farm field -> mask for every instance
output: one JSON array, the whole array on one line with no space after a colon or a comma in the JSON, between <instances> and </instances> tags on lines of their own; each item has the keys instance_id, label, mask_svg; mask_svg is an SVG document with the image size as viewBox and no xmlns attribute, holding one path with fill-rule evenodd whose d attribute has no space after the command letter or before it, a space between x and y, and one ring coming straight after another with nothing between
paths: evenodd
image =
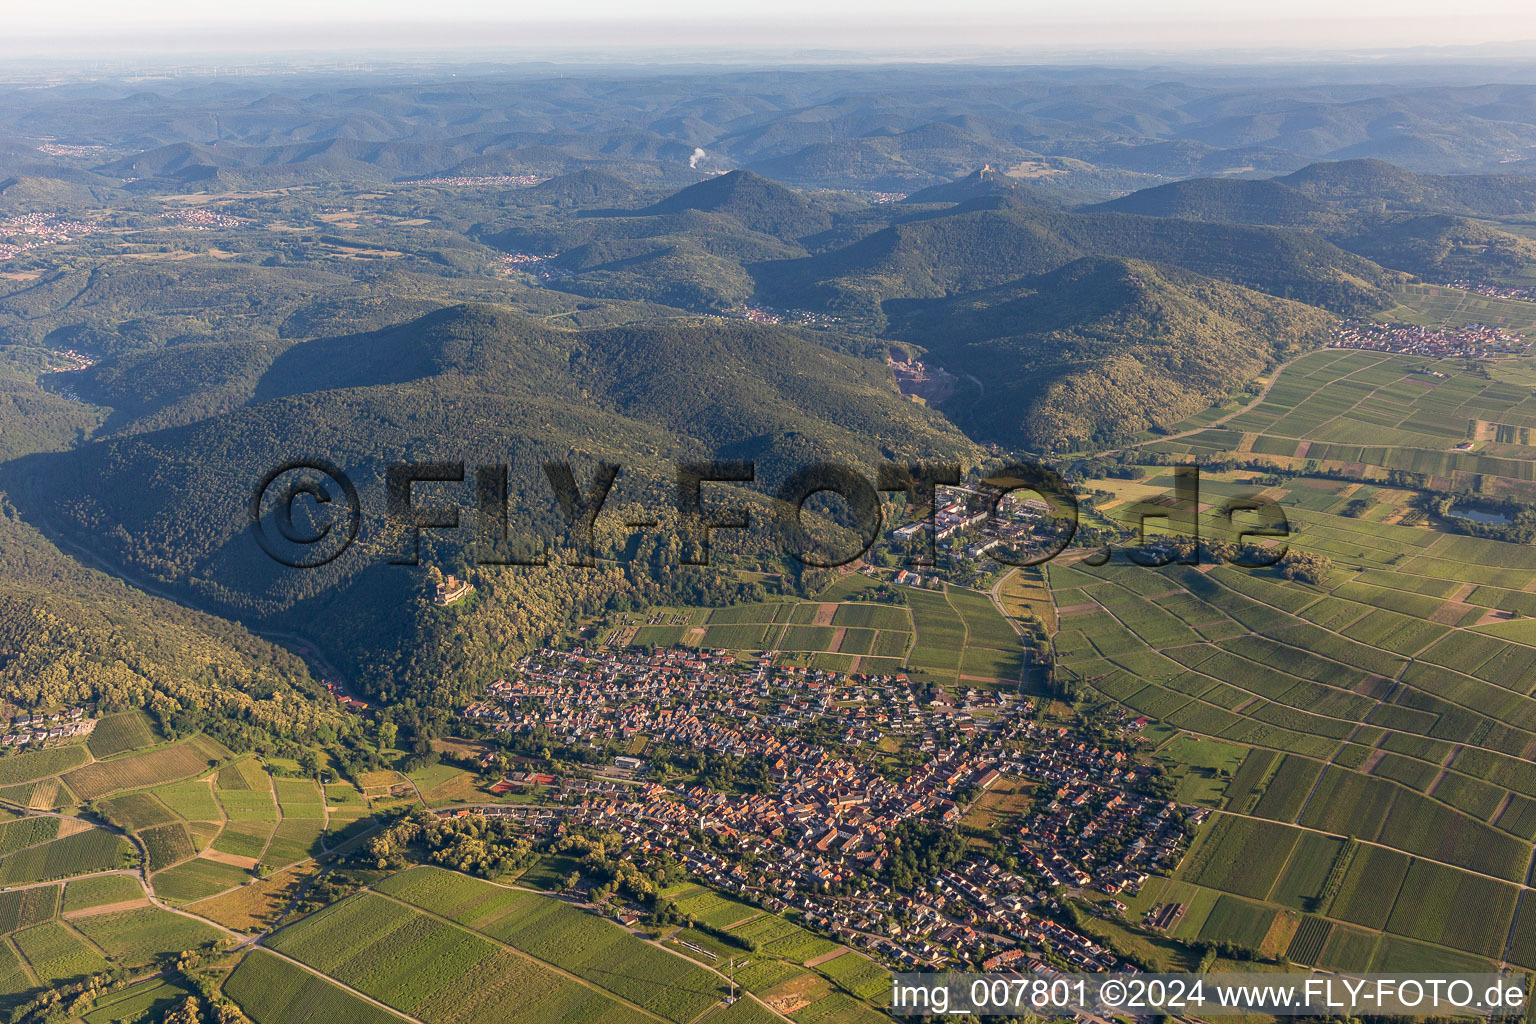
<instances>
[{"instance_id":1,"label":"farm field","mask_svg":"<svg viewBox=\"0 0 1536 1024\"><path fill-rule=\"evenodd\" d=\"M659 1016L684 1024L718 999L718 978L683 959L649 946L608 922L545 896L497 887L438 869L418 868L389 878L378 886L380 891L448 918L575 975Z\"/></svg>"},{"instance_id":2,"label":"farm field","mask_svg":"<svg viewBox=\"0 0 1536 1024\"><path fill-rule=\"evenodd\" d=\"M62 779L81 800L92 800L120 791L143 788L192 777L206 771L212 763L228 758L230 753L211 738L198 735L161 748L90 764L67 772Z\"/></svg>"},{"instance_id":3,"label":"farm field","mask_svg":"<svg viewBox=\"0 0 1536 1024\"><path fill-rule=\"evenodd\" d=\"M92 756L99 760L152 745L157 741L157 736L147 716L141 711L128 711L101 718L87 740L87 746Z\"/></svg>"},{"instance_id":4,"label":"farm field","mask_svg":"<svg viewBox=\"0 0 1536 1024\"><path fill-rule=\"evenodd\" d=\"M396 1024L401 1019L360 999L343 989L268 952L257 949L248 953L225 983L223 990L255 1024L332 1024L339 1021L360 1024Z\"/></svg>"},{"instance_id":5,"label":"farm field","mask_svg":"<svg viewBox=\"0 0 1536 1024\"><path fill-rule=\"evenodd\" d=\"M0 760L0 786L9 787L46 778L85 764L90 756L84 744L74 743L62 746L17 754Z\"/></svg>"},{"instance_id":6,"label":"farm field","mask_svg":"<svg viewBox=\"0 0 1536 1024\"><path fill-rule=\"evenodd\" d=\"M152 907L80 917L70 923L97 947L105 951L115 964L135 967L152 964L162 957L218 940L223 934L213 927L180 915Z\"/></svg>"},{"instance_id":7,"label":"farm field","mask_svg":"<svg viewBox=\"0 0 1536 1024\"><path fill-rule=\"evenodd\" d=\"M190 994L190 990L178 981L167 979L148 979L97 999L94 1009L82 1018L88 1024L113 1024L120 1021L155 1019Z\"/></svg>"},{"instance_id":8,"label":"farm field","mask_svg":"<svg viewBox=\"0 0 1536 1024\"><path fill-rule=\"evenodd\" d=\"M1536 425L1536 397L1514 364L1496 364L1487 376L1466 374L1460 361L1354 350L1324 349L1305 355L1282 372L1263 401L1222 424L1176 440L1153 443L1148 449L1194 457L1239 452L1265 457L1280 466L1300 467L1309 462L1380 484L1392 470L1426 475L1438 489L1535 494L1536 473L1531 462L1532 427ZM1528 317L1531 304L1513 304ZM1471 442L1470 450L1452 450L1462 442ZM1365 515L1386 513L1384 509L1366 508Z\"/></svg>"},{"instance_id":9,"label":"farm field","mask_svg":"<svg viewBox=\"0 0 1536 1024\"><path fill-rule=\"evenodd\" d=\"M132 847L119 836L100 828L88 828L67 836L21 850L0 859L0 885L14 885L55 880L128 866L132 857Z\"/></svg>"},{"instance_id":10,"label":"farm field","mask_svg":"<svg viewBox=\"0 0 1536 1024\"><path fill-rule=\"evenodd\" d=\"M779 956L786 948L781 942L773 952L762 946L750 954L700 930L683 928L665 942L668 948L711 967L734 962L736 983L775 1009L791 1014L798 1020L804 1017L870 1021L887 1020L868 1004L888 998L890 973L859 954L836 946L813 958L818 965L811 969L802 965L803 956ZM760 941L765 937L803 934L799 927L772 914L762 914L747 925L730 929L731 934Z\"/></svg>"},{"instance_id":11,"label":"farm field","mask_svg":"<svg viewBox=\"0 0 1536 1024\"><path fill-rule=\"evenodd\" d=\"M773 601L700 610L685 623L673 623L683 612L664 608L629 614L614 636L636 630L629 642L644 644L680 644L745 652L778 651L788 664L852 673L886 673L904 670L946 685L972 686L1008 684L1020 679L1024 649L1017 633L985 594L957 587L931 591L901 588L908 605L832 599L875 586L868 577L856 575L857 583L835 584L822 601ZM1039 581L1029 593L1040 606L1036 611L1048 615L1049 599ZM657 618L668 624L651 625Z\"/></svg>"},{"instance_id":12,"label":"farm field","mask_svg":"<svg viewBox=\"0 0 1536 1024\"><path fill-rule=\"evenodd\" d=\"M1523 547L1394 522L1409 497L1389 488L1299 476L1268 487L1293 524L1292 546L1328 556L1333 567L1318 584L1282 580L1274 570L1172 565L1153 569L1113 560L1100 568L1062 558L1045 570L1058 602L1057 671L1201 744L1169 743L1181 799L1230 812L1217 815L1185 859L1180 878L1270 907L1314 915L1337 926L1310 925L1298 951L1336 962L1357 962L1366 943L1344 925L1386 930L1392 939L1368 953L1379 963L1402 961L1417 945L1496 959L1510 940L1513 961L1529 967L1536 952L1519 943L1513 904L1531 868L1531 840L1536 837L1536 773L1528 761L1536 745L1536 701L1530 692L1536 649L1516 632L1489 628L1528 606L1524 592L1536 555ZM1196 521L1203 536L1223 536L1219 502L1264 488L1241 471L1202 481L1199 516L1167 521L1182 532ZM1433 893L1411 914L1391 902L1409 874ZM1463 904L1483 909L1476 926L1455 916ZM1346 352L1306 356L1320 369ZM1167 474L1137 483L1171 491ZM1352 353L1349 364L1363 367L1371 353ZM1110 515L1131 507L1108 503Z\"/></svg>"},{"instance_id":13,"label":"farm field","mask_svg":"<svg viewBox=\"0 0 1536 1024\"><path fill-rule=\"evenodd\" d=\"M508 998L530 1009L525 1019L540 1024L569 1020L641 1021L649 1018L595 989L567 979L543 965L505 949L488 938L380 895L362 892L276 933L270 941L271 946L362 992L433 1024L450 1019L488 1022L505 1019ZM439 993L453 993L455 998L443 999ZM492 979L483 985L469 979Z\"/></svg>"}]
</instances>

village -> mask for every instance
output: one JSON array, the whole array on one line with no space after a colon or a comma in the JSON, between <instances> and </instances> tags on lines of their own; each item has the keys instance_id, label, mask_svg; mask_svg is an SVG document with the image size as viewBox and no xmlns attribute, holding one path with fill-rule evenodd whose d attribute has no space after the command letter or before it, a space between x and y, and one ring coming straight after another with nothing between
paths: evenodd
<instances>
[{"instance_id":1,"label":"village","mask_svg":"<svg viewBox=\"0 0 1536 1024\"><path fill-rule=\"evenodd\" d=\"M92 710L77 706L46 714L15 713L17 709L9 707L0 712L0 747L19 748L30 745L35 747L86 736L93 732L97 723Z\"/></svg>"},{"instance_id":2,"label":"village","mask_svg":"<svg viewBox=\"0 0 1536 1024\"><path fill-rule=\"evenodd\" d=\"M554 831L581 825L619 834L637 857L665 850L711 886L775 911L795 911L802 921L897 968L924 969L995 962L1028 969L1113 970L1132 966L1069 923L1064 896L1093 893L1110 914L1124 911L1115 895L1136 892L1151 872L1175 865L1202 814L1150 793L1149 773L1131 754L1135 723L1119 723L1123 743L1092 742L1072 726L1044 719L1035 700L1004 689L947 691L913 683L904 674L862 676L780 665L768 654L743 664L728 652L675 649L541 650L520 660L464 713L491 738L522 738L604 753L596 769L564 768L488 752L481 765L505 770L491 792L530 802L486 806L484 810ZM889 863L902 829L956 830L996 789L1009 803L1022 788L1030 794L991 829L992 843L970 845L958 860L933 876L905 878ZM643 755L650 751L689 751L738 766L732 781L686 774L675 757Z\"/></svg>"},{"instance_id":3,"label":"village","mask_svg":"<svg viewBox=\"0 0 1536 1024\"><path fill-rule=\"evenodd\" d=\"M1516 335L1498 328L1479 324L1433 328L1409 324L1352 319L1337 322L1329 347L1357 349L1440 358L1483 358L1499 355L1519 355L1525 353L1529 344Z\"/></svg>"},{"instance_id":4,"label":"village","mask_svg":"<svg viewBox=\"0 0 1536 1024\"><path fill-rule=\"evenodd\" d=\"M28 213L0 220L0 238L9 237L12 241L0 241L0 261L10 260L26 253L53 245L67 243L81 237L96 233L99 229L97 225L86 222L63 219L53 215L38 213Z\"/></svg>"},{"instance_id":5,"label":"village","mask_svg":"<svg viewBox=\"0 0 1536 1024\"><path fill-rule=\"evenodd\" d=\"M237 217L200 207L194 207L173 210L164 214L164 218L178 223L190 230L232 229L241 227L244 222Z\"/></svg>"},{"instance_id":6,"label":"village","mask_svg":"<svg viewBox=\"0 0 1536 1024\"><path fill-rule=\"evenodd\" d=\"M1524 301L1536 301L1536 288L1510 286L1481 281L1477 282L1461 279L1445 282L1449 287L1491 298Z\"/></svg>"},{"instance_id":7,"label":"village","mask_svg":"<svg viewBox=\"0 0 1536 1024\"><path fill-rule=\"evenodd\" d=\"M545 181L548 177L532 174L521 174L517 175L486 175L476 176L454 175L419 179L402 183L407 185L450 187L485 188L490 187L530 187Z\"/></svg>"}]
</instances>

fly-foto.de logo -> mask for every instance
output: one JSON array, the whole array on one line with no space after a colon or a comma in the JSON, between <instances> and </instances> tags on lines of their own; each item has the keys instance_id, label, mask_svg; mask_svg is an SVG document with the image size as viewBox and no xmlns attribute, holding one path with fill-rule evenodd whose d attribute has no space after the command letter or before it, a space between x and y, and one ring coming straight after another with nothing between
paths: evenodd
<instances>
[{"instance_id":1,"label":"fly-foto.de logo","mask_svg":"<svg viewBox=\"0 0 1536 1024\"><path fill-rule=\"evenodd\" d=\"M958 463L889 462L867 472L836 462L814 462L793 471L771 489L760 487L755 464L748 460L675 463L671 524L678 537L681 565L709 565L710 537L719 530L764 531L781 549L807 566L832 568L864 558L883 537L904 547L911 566L934 565L937 545L961 531L978 538L977 555L1005 565L1024 566L1046 563L1072 548L1079 534L1080 503L1069 483L1051 467L1021 461L989 471L984 478L967 483ZM390 564L419 565L422 532L472 530L472 562L483 565L547 565L550 554L541 542L530 545L513 518L508 465L468 465L460 461L389 464L383 471L383 528L392 539ZM1214 506L1201 504L1198 466L1174 466L1172 489L1117 510L1116 518L1131 535L1123 550L1130 561L1151 567L1195 561L1201 548L1202 513L1225 535L1204 549L1233 564L1252 568L1275 564L1286 554L1290 525L1280 505L1259 495L1231 497ZM364 517L360 491L345 471L325 458L307 458L284 463L262 475L249 501L248 513L255 540L274 561L295 568L319 568L340 557L357 540ZM539 468L578 567L597 565L597 524L624 469L617 463L597 462L583 482L570 462L546 461ZM838 499L841 532L835 545L808 527L811 499L827 496ZM881 495L900 495L911 514L901 523L888 522ZM661 519L641 516L622 523L630 531L658 530ZM1099 542L1084 557L1098 565L1113 555L1112 545ZM460 499L456 504L443 501L444 486ZM423 501L420 491L430 484L435 496Z\"/></svg>"}]
</instances>

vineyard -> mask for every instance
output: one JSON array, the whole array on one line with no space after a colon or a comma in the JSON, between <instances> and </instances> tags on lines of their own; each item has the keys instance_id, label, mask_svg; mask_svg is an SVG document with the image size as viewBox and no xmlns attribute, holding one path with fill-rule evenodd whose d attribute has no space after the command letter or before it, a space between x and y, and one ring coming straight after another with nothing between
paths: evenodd
<instances>
[{"instance_id":1,"label":"vineyard","mask_svg":"<svg viewBox=\"0 0 1536 1024\"><path fill-rule=\"evenodd\" d=\"M145 788L198 775L215 763L230 756L229 752L214 740L200 734L166 747L90 764L70 771L63 776L63 781L81 800L92 800L125 790Z\"/></svg>"},{"instance_id":2,"label":"vineyard","mask_svg":"<svg viewBox=\"0 0 1536 1024\"><path fill-rule=\"evenodd\" d=\"M384 897L365 893L352 897L274 934L271 946L387 1004L433 1024L450 1020L489 1024L505 1017L508 998L529 1009L529 1024L555 1024L562 1021L611 1021L639 1023L647 1018L592 989L567 980L542 965L505 950L484 937L413 910ZM439 993L453 993L453 999L443 999Z\"/></svg>"}]
</instances>

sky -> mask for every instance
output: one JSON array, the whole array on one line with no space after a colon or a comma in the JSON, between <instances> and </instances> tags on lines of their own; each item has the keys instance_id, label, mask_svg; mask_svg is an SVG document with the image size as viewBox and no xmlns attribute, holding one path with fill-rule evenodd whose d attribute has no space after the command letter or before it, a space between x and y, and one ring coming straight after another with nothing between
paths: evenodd
<instances>
[{"instance_id":1,"label":"sky","mask_svg":"<svg viewBox=\"0 0 1536 1024\"><path fill-rule=\"evenodd\" d=\"M369 49L493 49L511 52L636 50L685 52L781 49L898 52L908 56L968 51L984 53L1255 50L1327 51L1470 45L1536 39L1536 5L1526 0L1288 0L1284 5L1225 0L930 0L777 0L753 7L716 0L665 0L656 4L619 0L267 0L254 4L210 4L203 0L53 0L0 0L0 52L15 55L204 51L343 51Z\"/></svg>"}]
</instances>

